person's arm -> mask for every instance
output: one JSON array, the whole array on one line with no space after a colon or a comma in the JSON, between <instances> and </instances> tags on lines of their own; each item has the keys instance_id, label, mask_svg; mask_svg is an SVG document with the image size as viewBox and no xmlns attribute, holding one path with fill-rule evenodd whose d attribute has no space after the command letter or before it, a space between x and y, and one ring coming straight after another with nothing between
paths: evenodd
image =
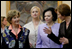
<instances>
[{"instance_id":1,"label":"person's arm","mask_svg":"<svg viewBox=\"0 0 72 49\"><path fill-rule=\"evenodd\" d=\"M60 44L61 44L59 40L60 38L56 36L51 32L52 33L46 36L55 42L55 43Z\"/></svg>"},{"instance_id":2,"label":"person's arm","mask_svg":"<svg viewBox=\"0 0 72 49\"><path fill-rule=\"evenodd\" d=\"M63 44L61 43L60 43L59 38L60 40L60 36L62 36L61 33L61 23L59 29L59 33L58 37L53 34L53 32L50 33L52 34L48 34L47 37L54 41L55 43L60 44Z\"/></svg>"},{"instance_id":3,"label":"person's arm","mask_svg":"<svg viewBox=\"0 0 72 49\"><path fill-rule=\"evenodd\" d=\"M72 39L68 39L69 41L69 43L68 43L70 46L71 48L72 43Z\"/></svg>"},{"instance_id":4,"label":"person's arm","mask_svg":"<svg viewBox=\"0 0 72 49\"><path fill-rule=\"evenodd\" d=\"M38 27L38 33L37 37L36 48L41 48L42 44L41 38L40 35L40 27Z\"/></svg>"},{"instance_id":5,"label":"person's arm","mask_svg":"<svg viewBox=\"0 0 72 49\"><path fill-rule=\"evenodd\" d=\"M3 39L2 37L1 49L2 48L8 48L8 47L6 43Z\"/></svg>"},{"instance_id":6,"label":"person's arm","mask_svg":"<svg viewBox=\"0 0 72 49\"><path fill-rule=\"evenodd\" d=\"M26 38L25 44L24 48L30 48L29 39L29 33ZM30 32L30 31L29 30L29 32Z\"/></svg>"}]
</instances>

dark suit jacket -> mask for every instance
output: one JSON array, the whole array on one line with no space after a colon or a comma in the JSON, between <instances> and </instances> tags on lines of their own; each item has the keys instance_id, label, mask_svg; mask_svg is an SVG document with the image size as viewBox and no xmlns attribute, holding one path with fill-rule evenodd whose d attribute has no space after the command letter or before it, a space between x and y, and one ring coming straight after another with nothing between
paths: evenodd
<instances>
[{"instance_id":1,"label":"dark suit jacket","mask_svg":"<svg viewBox=\"0 0 72 49\"><path fill-rule=\"evenodd\" d=\"M71 37L72 39L71 35L72 37L71 32L71 21L67 30L66 27L66 22L65 21L61 23L60 26L59 32L59 36L57 37L52 33L49 35L48 36L49 38L58 44L62 44L59 42L60 37L64 37L68 39L69 41L69 43L64 45L63 44L63 48L71 48L72 46L72 41Z\"/></svg>"}]
</instances>

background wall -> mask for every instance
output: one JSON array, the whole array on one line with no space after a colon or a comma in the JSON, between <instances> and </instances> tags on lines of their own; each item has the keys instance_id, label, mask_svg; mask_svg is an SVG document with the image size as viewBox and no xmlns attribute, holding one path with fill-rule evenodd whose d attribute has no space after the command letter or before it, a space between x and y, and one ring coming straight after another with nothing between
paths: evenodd
<instances>
[{"instance_id":1,"label":"background wall","mask_svg":"<svg viewBox=\"0 0 72 49\"><path fill-rule=\"evenodd\" d=\"M5 16L6 18L6 1L1 1L1 16Z\"/></svg>"},{"instance_id":2,"label":"background wall","mask_svg":"<svg viewBox=\"0 0 72 49\"><path fill-rule=\"evenodd\" d=\"M1 16L5 16L6 18L6 1L1 1ZM71 9L71 1L62 1L62 3L65 3L69 5Z\"/></svg>"},{"instance_id":3,"label":"background wall","mask_svg":"<svg viewBox=\"0 0 72 49\"><path fill-rule=\"evenodd\" d=\"M71 9L71 1L62 1L62 3L65 3L69 5Z\"/></svg>"}]
</instances>

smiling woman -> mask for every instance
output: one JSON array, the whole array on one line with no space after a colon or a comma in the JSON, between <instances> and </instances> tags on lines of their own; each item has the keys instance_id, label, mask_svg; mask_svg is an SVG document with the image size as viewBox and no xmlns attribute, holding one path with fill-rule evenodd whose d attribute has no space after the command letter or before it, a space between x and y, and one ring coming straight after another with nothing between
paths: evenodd
<instances>
[{"instance_id":1,"label":"smiling woman","mask_svg":"<svg viewBox=\"0 0 72 49\"><path fill-rule=\"evenodd\" d=\"M41 11L41 13L43 12L43 10L47 9L49 7L54 7L55 8L63 2L61 1L6 1L6 12L7 14L9 10L14 9L18 10L19 11L21 15L19 24L23 26L25 24L31 21L32 18L30 14L30 10L33 6L37 6L40 7ZM61 23L59 22L61 22L59 18L57 22ZM41 19L42 20L43 20L42 16L42 13L41 16L40 15ZM23 17L24 17L24 18L23 19Z\"/></svg>"},{"instance_id":2,"label":"smiling woman","mask_svg":"<svg viewBox=\"0 0 72 49\"><path fill-rule=\"evenodd\" d=\"M2 33L3 40L1 40L5 42L2 44L2 48L6 48L4 47L11 48L30 48L29 43L29 41L28 36L30 31L26 28L21 26L19 23L20 17L20 12L16 10L10 10L9 12L8 10L7 19L7 20L10 24L10 26L5 29L4 33Z\"/></svg>"}]
</instances>

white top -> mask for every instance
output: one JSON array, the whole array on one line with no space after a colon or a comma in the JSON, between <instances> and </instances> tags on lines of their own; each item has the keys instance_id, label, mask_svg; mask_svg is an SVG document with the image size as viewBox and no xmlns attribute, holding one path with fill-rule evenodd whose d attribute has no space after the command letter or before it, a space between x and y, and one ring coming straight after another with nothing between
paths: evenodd
<instances>
[{"instance_id":1,"label":"white top","mask_svg":"<svg viewBox=\"0 0 72 49\"><path fill-rule=\"evenodd\" d=\"M44 23L41 21L39 23L37 27L35 28L37 29L35 29L32 21L28 23L23 26L24 27L25 27L30 30L29 37L29 41L32 45L34 49L36 46L35 44L37 40L38 28L39 25Z\"/></svg>"}]
</instances>

